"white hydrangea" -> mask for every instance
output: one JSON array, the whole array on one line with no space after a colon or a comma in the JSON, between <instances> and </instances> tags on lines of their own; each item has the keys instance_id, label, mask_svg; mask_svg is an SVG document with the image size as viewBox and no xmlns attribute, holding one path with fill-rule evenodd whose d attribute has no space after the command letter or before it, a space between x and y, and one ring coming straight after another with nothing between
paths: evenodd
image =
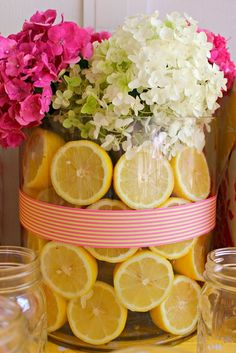
<instances>
[{"instance_id":1,"label":"white hydrangea","mask_svg":"<svg viewBox=\"0 0 236 353\"><path fill-rule=\"evenodd\" d=\"M144 143L142 139L136 139L131 136L141 125L147 133L147 138L152 139L162 152L170 157L176 154L182 145L194 146L200 150L205 146L204 128L209 125L211 117L218 107L217 99L222 96L222 90L226 90L226 80L218 66L210 64L208 60L212 46L208 41L204 32L198 32L197 23L189 17L174 13L167 15L163 20L159 19L158 11L151 15L144 15L127 18L122 26L118 28L109 40L96 44L94 55L90 67L82 72L93 88L93 95L99 103L96 114L94 115L92 123L95 127L95 139L100 137L103 148L117 150L121 145L124 150L130 150L137 145L137 141ZM90 94L88 89L85 96Z\"/></svg>"}]
</instances>

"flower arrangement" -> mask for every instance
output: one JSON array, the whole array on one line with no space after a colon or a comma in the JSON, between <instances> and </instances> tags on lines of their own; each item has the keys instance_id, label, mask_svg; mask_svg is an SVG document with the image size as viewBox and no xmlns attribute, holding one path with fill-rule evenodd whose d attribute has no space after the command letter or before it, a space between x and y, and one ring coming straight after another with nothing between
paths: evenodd
<instances>
[{"instance_id":1,"label":"flower arrangement","mask_svg":"<svg viewBox=\"0 0 236 353\"><path fill-rule=\"evenodd\" d=\"M210 238L209 231L214 227L215 176L209 156L215 146L204 149L206 129L210 129L212 117L219 104L218 99L227 93L235 76L235 69L224 43L212 34L200 29L193 19L173 13L160 20L158 13L129 18L110 36L107 32L95 33L90 29L84 29L70 22L55 23L56 11L50 10L43 13L38 12L25 23L21 32L8 38L0 37L0 142L2 146L17 146L26 138L24 128L42 127L31 130L21 152L20 220L26 232L24 239L27 246L39 250L43 280L52 298L60 299L61 316L50 321L49 332L57 331L66 323L67 327L63 329L65 342L71 343L71 334L80 339L77 346L82 349L88 344L103 350L112 346L102 346L119 337L115 347L122 346L123 337L132 339L132 328L126 327L127 317L145 324L135 331L135 337L144 341L160 333L159 329L178 336L193 333L198 317L197 309L200 287L195 281L203 281L202 272ZM187 289L177 299L174 312L165 307L168 322L174 322L173 318L179 315L179 301L186 303L180 325L165 324L160 313L168 298L176 300L172 288L179 283L174 277L174 272L181 274ZM161 339L165 342L174 339L165 333ZM105 210L122 210L127 212L113 213ZM182 206L179 213L178 207L167 210L170 206ZM194 262L192 257L199 253L199 258ZM136 297L137 287L140 294Z\"/></svg>"},{"instance_id":2,"label":"flower arrangement","mask_svg":"<svg viewBox=\"0 0 236 353\"><path fill-rule=\"evenodd\" d=\"M212 115L218 106L217 100L230 87L235 76L235 66L230 60L228 51L218 46L216 40L208 39L209 35L203 31L199 31L197 24L193 19L182 17L178 13L168 14L164 20L160 20L157 12L150 16L139 16L126 19L125 23L113 34L111 38L95 46L94 54L89 63L89 67L83 70L78 67L71 67L66 74L53 99L53 108L60 109L59 117L65 128L79 128L82 133L82 137L96 139L107 150L133 150L135 146L139 146L151 137L166 156L175 155L183 143L201 150L205 145L204 128L208 128ZM72 87L70 82L76 78L81 83L79 87ZM142 137L140 141L140 128Z\"/></svg>"},{"instance_id":3,"label":"flower arrangement","mask_svg":"<svg viewBox=\"0 0 236 353\"><path fill-rule=\"evenodd\" d=\"M107 32L95 33L90 29L85 29L72 22L65 22L63 18L60 24L54 24L56 17L56 10L48 10L44 12L37 12L31 17L29 21L25 21L22 29L19 33L11 35L8 38L0 37L0 144L4 147L16 147L25 139L25 135L22 130L25 127L29 128L40 124L43 118L48 114L51 103L53 92L52 87L59 82L60 72L71 64L79 61L81 57L85 59L90 59L93 53L93 42L101 40L110 36Z\"/></svg>"},{"instance_id":4,"label":"flower arrangement","mask_svg":"<svg viewBox=\"0 0 236 353\"><path fill-rule=\"evenodd\" d=\"M79 129L82 138L96 139L106 150L122 150L126 151L141 145L151 138L167 156L175 155L183 143L201 150L204 145L204 128L208 128L212 115L218 106L217 99L231 87L236 71L226 47L225 39L208 31L199 30L197 24L193 19L173 13L160 20L157 12L151 15L139 16L127 19L115 32L110 39L107 32L95 33L90 29L85 29L72 22L65 22L63 18L60 24L54 24L57 15L53 9L42 12L38 12L24 23L22 31L7 38L0 37L0 144L5 147L16 147L26 138L22 128L38 125L45 119L52 119L60 122L67 130Z\"/></svg>"}]
</instances>

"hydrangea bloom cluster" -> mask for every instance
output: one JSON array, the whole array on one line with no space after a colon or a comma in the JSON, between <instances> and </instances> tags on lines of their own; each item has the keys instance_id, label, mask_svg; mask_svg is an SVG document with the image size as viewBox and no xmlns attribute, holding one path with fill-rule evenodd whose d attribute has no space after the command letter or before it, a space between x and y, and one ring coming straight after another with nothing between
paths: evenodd
<instances>
[{"instance_id":1,"label":"hydrangea bloom cluster","mask_svg":"<svg viewBox=\"0 0 236 353\"><path fill-rule=\"evenodd\" d=\"M72 22L65 22L62 17L61 23L55 25L56 14L56 10L48 10L44 12L37 12L31 17L29 21L25 21L22 29L19 33L11 35L6 38L0 35L0 144L4 147L16 147L24 140L25 136L22 130L25 127L31 127L40 124L45 115L49 110L52 99L52 82L57 82L61 70L65 69L69 64L78 62L80 58L89 59L93 53L93 47L92 43L109 37L107 33L95 33L90 29L85 29Z\"/></svg>"},{"instance_id":2,"label":"hydrangea bloom cluster","mask_svg":"<svg viewBox=\"0 0 236 353\"><path fill-rule=\"evenodd\" d=\"M59 118L67 128L78 127L81 131L83 137L89 137L99 141L106 150L117 150L121 148L126 151L142 144L146 141L152 139L162 152L170 157L175 154L184 144L197 147L200 151L204 146L204 128L209 125L212 115L218 106L217 99L222 96L222 91L226 89L227 80L217 64L208 61L211 56L212 44L208 41L206 33L198 31L197 23L190 18L181 17L178 13L173 13L160 20L156 11L154 14L129 18L125 22L110 38L96 46L88 68L82 71L74 67L67 74L61 87L54 98L54 108L60 108ZM76 78L81 85L73 88L70 82Z\"/></svg>"},{"instance_id":3,"label":"hydrangea bloom cluster","mask_svg":"<svg viewBox=\"0 0 236 353\"><path fill-rule=\"evenodd\" d=\"M228 91L232 87L234 80L236 76L236 68L234 63L231 59L230 54L227 48L227 42L225 38L220 35L215 35L214 33L204 29L203 31L207 34L207 39L213 46L210 52L211 54L210 59L209 57L209 62L213 64L214 62L220 69L220 70L224 72L224 75L227 80L227 87Z\"/></svg>"}]
</instances>

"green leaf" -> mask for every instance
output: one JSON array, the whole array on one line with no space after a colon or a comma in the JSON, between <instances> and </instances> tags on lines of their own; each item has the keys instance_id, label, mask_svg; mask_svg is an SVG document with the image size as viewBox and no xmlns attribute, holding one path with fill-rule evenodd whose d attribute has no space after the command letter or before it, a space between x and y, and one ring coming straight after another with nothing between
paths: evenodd
<instances>
[{"instance_id":1,"label":"green leaf","mask_svg":"<svg viewBox=\"0 0 236 353\"><path fill-rule=\"evenodd\" d=\"M63 127L66 128L71 128L72 127L72 123L70 119L69 120L68 118L64 120L63 123Z\"/></svg>"},{"instance_id":2,"label":"green leaf","mask_svg":"<svg viewBox=\"0 0 236 353\"><path fill-rule=\"evenodd\" d=\"M65 69L62 69L59 73L58 77L59 76L60 77L64 75L66 71Z\"/></svg>"},{"instance_id":3,"label":"green leaf","mask_svg":"<svg viewBox=\"0 0 236 353\"><path fill-rule=\"evenodd\" d=\"M82 107L81 112L83 114L94 114L96 111L98 106L98 102L97 102L96 98L95 98L92 96L88 96L85 103Z\"/></svg>"},{"instance_id":4,"label":"green leaf","mask_svg":"<svg viewBox=\"0 0 236 353\"><path fill-rule=\"evenodd\" d=\"M69 110L68 113L68 118L71 120L75 118L75 112L73 110Z\"/></svg>"},{"instance_id":5,"label":"green leaf","mask_svg":"<svg viewBox=\"0 0 236 353\"><path fill-rule=\"evenodd\" d=\"M68 75L64 75L63 78L66 82L68 85L69 83L70 77Z\"/></svg>"},{"instance_id":6,"label":"green leaf","mask_svg":"<svg viewBox=\"0 0 236 353\"><path fill-rule=\"evenodd\" d=\"M80 86L81 82L81 78L78 76L70 77L66 75L64 75L64 78L66 82L68 85L69 86L74 88Z\"/></svg>"},{"instance_id":7,"label":"green leaf","mask_svg":"<svg viewBox=\"0 0 236 353\"><path fill-rule=\"evenodd\" d=\"M164 22L165 26L169 28L174 29L173 23L172 22L167 20L167 21Z\"/></svg>"},{"instance_id":8,"label":"green leaf","mask_svg":"<svg viewBox=\"0 0 236 353\"><path fill-rule=\"evenodd\" d=\"M71 79L70 77L69 85L72 87L76 87L80 86L81 82L81 78L79 77L72 77Z\"/></svg>"}]
</instances>

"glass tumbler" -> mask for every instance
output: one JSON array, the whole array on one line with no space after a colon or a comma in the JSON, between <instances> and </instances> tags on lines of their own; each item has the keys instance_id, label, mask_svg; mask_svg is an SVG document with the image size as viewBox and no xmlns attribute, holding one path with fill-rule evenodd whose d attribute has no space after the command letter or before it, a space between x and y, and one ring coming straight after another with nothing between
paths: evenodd
<instances>
[{"instance_id":1,"label":"glass tumbler","mask_svg":"<svg viewBox=\"0 0 236 353\"><path fill-rule=\"evenodd\" d=\"M27 340L27 346L30 352L35 353L39 353L43 352L44 347L47 337L46 309L44 294L41 284L41 277L38 256L31 250L26 248L13 246L9 247L5 246L0 246L0 295L8 298L17 303L21 308L25 318L28 337Z\"/></svg>"},{"instance_id":2,"label":"glass tumbler","mask_svg":"<svg viewBox=\"0 0 236 353\"><path fill-rule=\"evenodd\" d=\"M226 248L218 249L209 253L206 266L205 275L206 282L202 290L199 306L199 312L200 312L198 328L198 344L197 353L205 353L228 352L233 343L236 343L236 248L230 247L232 248Z\"/></svg>"},{"instance_id":3,"label":"glass tumbler","mask_svg":"<svg viewBox=\"0 0 236 353\"><path fill-rule=\"evenodd\" d=\"M26 353L28 352L26 343L27 339L27 333L26 329L25 320L20 308L19 305L4 297L0 296L0 353Z\"/></svg>"}]
</instances>

